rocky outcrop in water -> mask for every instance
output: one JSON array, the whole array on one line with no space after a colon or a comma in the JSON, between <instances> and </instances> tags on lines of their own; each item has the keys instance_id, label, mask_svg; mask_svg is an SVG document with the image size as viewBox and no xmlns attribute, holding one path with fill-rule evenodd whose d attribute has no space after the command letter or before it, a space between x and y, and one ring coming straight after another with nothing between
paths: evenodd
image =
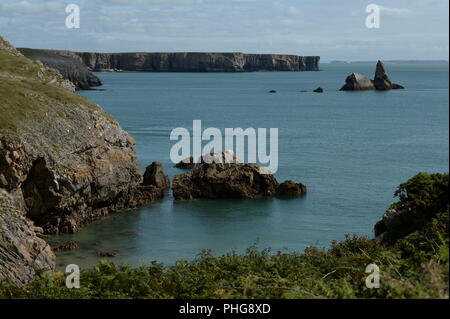
<instances>
[{"instance_id":1,"label":"rocky outcrop in water","mask_svg":"<svg viewBox=\"0 0 450 319\"><path fill-rule=\"evenodd\" d=\"M224 152L212 153L203 155L196 160L195 164L192 156L181 161L175 165L176 168L183 169L190 169L199 164L204 163L243 163L235 154L232 150L228 150Z\"/></svg>"},{"instance_id":2,"label":"rocky outcrop in water","mask_svg":"<svg viewBox=\"0 0 450 319\"><path fill-rule=\"evenodd\" d=\"M404 87L400 85L391 82L388 76L384 66L384 62L378 61L376 66L376 70L374 80L374 85L377 91L378 90L382 90L399 89L403 89Z\"/></svg>"},{"instance_id":3,"label":"rocky outcrop in water","mask_svg":"<svg viewBox=\"0 0 450 319\"><path fill-rule=\"evenodd\" d=\"M46 53L52 56L56 54L67 57L77 59L94 72L136 71L145 72L242 72L265 71L319 71L320 56L308 56L265 54L223 53L197 53L193 52L179 53L147 53L143 52L125 53L99 53L79 52L48 50L39 50L41 56Z\"/></svg>"},{"instance_id":4,"label":"rocky outcrop in water","mask_svg":"<svg viewBox=\"0 0 450 319\"><path fill-rule=\"evenodd\" d=\"M345 81L346 82L344 86L339 90L343 91L349 91L370 90L375 90L375 87L372 80L359 73L353 73L347 77Z\"/></svg>"},{"instance_id":5,"label":"rocky outcrop in water","mask_svg":"<svg viewBox=\"0 0 450 319\"><path fill-rule=\"evenodd\" d=\"M62 54L62 51L31 49L22 48L18 50L28 58L33 60L42 62L46 66L58 70L64 78L69 80L75 85L76 89L83 90L89 89L96 86L101 86L102 84L99 78L90 71L77 56L72 56L69 54Z\"/></svg>"},{"instance_id":6,"label":"rocky outcrop in water","mask_svg":"<svg viewBox=\"0 0 450 319\"><path fill-rule=\"evenodd\" d=\"M305 185L287 181L280 185L276 178L265 169L256 164L232 163L203 163L195 165L188 173L175 175L172 185L173 194L176 200L190 200L196 198L223 199L248 199L262 197L287 196L295 196L304 195L307 191Z\"/></svg>"},{"instance_id":7,"label":"rocky outcrop in water","mask_svg":"<svg viewBox=\"0 0 450 319\"><path fill-rule=\"evenodd\" d=\"M344 86L339 90L344 91L349 91L372 90L383 90L400 89L404 89L404 87L398 84L392 83L389 78L385 69L383 62L378 61L376 67L375 75L374 80L372 80L359 73L353 73L346 78L346 82Z\"/></svg>"},{"instance_id":8,"label":"rocky outcrop in water","mask_svg":"<svg viewBox=\"0 0 450 319\"><path fill-rule=\"evenodd\" d=\"M29 60L0 37L0 231L0 279L7 277L18 283L28 282L38 270L54 267L54 256L50 248L40 237L43 233L52 234L78 231L84 225L111 212L117 212L135 208L162 197L167 184L160 183L162 172L160 165L155 164L149 169L145 181L137 164L134 139L119 126L118 122L94 103L71 91L58 71L43 66L40 62Z\"/></svg>"}]
</instances>

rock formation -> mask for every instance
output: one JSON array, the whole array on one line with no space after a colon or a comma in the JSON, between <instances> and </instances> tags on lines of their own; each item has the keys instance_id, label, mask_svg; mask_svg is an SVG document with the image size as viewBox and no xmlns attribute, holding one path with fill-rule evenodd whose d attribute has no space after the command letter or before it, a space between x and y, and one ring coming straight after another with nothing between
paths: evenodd
<instances>
[{"instance_id":1,"label":"rock formation","mask_svg":"<svg viewBox=\"0 0 450 319\"><path fill-rule=\"evenodd\" d=\"M359 73L353 73L346 78L346 84L339 90L344 91L348 91L371 90L383 90L400 89L404 89L402 85L392 83L389 78L385 69L383 62L378 61L376 67L375 75L374 80L372 80Z\"/></svg>"},{"instance_id":2,"label":"rock formation","mask_svg":"<svg viewBox=\"0 0 450 319\"><path fill-rule=\"evenodd\" d=\"M38 50L43 54L46 52L51 55L56 54L77 59L85 65L92 71L97 72L132 71L159 72L241 72L264 71L319 71L319 65L320 57L316 56L307 56L264 54L224 53L197 53L193 52L177 53L148 53L144 52L120 53L101 53L79 52L48 50Z\"/></svg>"},{"instance_id":3,"label":"rock formation","mask_svg":"<svg viewBox=\"0 0 450 319\"><path fill-rule=\"evenodd\" d=\"M289 196L297 196L305 194L307 190L305 185L287 181L280 185L274 176L268 171L256 164L231 163L227 164L211 163L203 163L195 165L193 169L184 174L180 174L175 176L173 181L172 188L175 199L188 200L196 198L223 199L248 199L260 197Z\"/></svg>"},{"instance_id":4,"label":"rock formation","mask_svg":"<svg viewBox=\"0 0 450 319\"><path fill-rule=\"evenodd\" d=\"M320 87L319 87L314 90L313 91L313 92L318 93L323 93L324 91L324 89Z\"/></svg>"},{"instance_id":5,"label":"rock formation","mask_svg":"<svg viewBox=\"0 0 450 319\"><path fill-rule=\"evenodd\" d=\"M33 60L42 62L47 67L53 68L59 71L65 79L69 80L75 85L76 89L83 90L89 89L89 88L102 85L100 79L91 72L82 62L78 57L59 54L59 51L31 49L19 49L20 52L28 58Z\"/></svg>"},{"instance_id":6,"label":"rock formation","mask_svg":"<svg viewBox=\"0 0 450 319\"><path fill-rule=\"evenodd\" d=\"M374 85L377 91L378 90L401 89L405 88L400 85L396 84L393 84L390 80L385 69L384 64L382 61L378 61L376 66L376 70L374 80Z\"/></svg>"},{"instance_id":7,"label":"rock formation","mask_svg":"<svg viewBox=\"0 0 450 319\"><path fill-rule=\"evenodd\" d=\"M203 155L194 163L192 156L181 161L175 165L176 168L183 169L190 169L199 164L204 163L243 163L235 154L232 150L228 150L224 152L212 153Z\"/></svg>"},{"instance_id":8,"label":"rock formation","mask_svg":"<svg viewBox=\"0 0 450 319\"><path fill-rule=\"evenodd\" d=\"M143 181L142 185L145 186L153 186L163 191L169 188L170 188L170 180L168 176L163 174L163 167L161 163L159 162L154 162L149 166L147 167L143 177Z\"/></svg>"},{"instance_id":9,"label":"rock formation","mask_svg":"<svg viewBox=\"0 0 450 319\"><path fill-rule=\"evenodd\" d=\"M110 212L116 212L134 208L150 202L162 196L165 185L160 165L154 164L144 180L136 160L135 141L114 119L97 105L73 92L57 70L45 67L40 62L29 60L0 37L0 231L0 279L6 277L18 283L27 283L39 269L54 268L54 256L50 248L39 236L44 233L76 232L85 224Z\"/></svg>"},{"instance_id":10,"label":"rock formation","mask_svg":"<svg viewBox=\"0 0 450 319\"><path fill-rule=\"evenodd\" d=\"M339 90L344 91L349 91L370 90L375 90L375 87L372 80L359 73L353 73L347 77L345 81L347 83Z\"/></svg>"},{"instance_id":11,"label":"rock formation","mask_svg":"<svg viewBox=\"0 0 450 319\"><path fill-rule=\"evenodd\" d=\"M307 193L307 189L305 185L301 183L297 183L290 180L287 180L279 185L277 192L277 196L282 197L294 197L303 195Z\"/></svg>"}]
</instances>

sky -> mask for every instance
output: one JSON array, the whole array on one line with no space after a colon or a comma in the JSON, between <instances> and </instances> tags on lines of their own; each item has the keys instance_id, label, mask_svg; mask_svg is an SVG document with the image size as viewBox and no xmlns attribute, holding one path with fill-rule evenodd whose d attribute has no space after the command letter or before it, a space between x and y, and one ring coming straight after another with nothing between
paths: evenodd
<instances>
[{"instance_id":1,"label":"sky","mask_svg":"<svg viewBox=\"0 0 450 319\"><path fill-rule=\"evenodd\" d=\"M142 0L0 0L0 34L17 47L43 48L98 52L132 52L137 51L160 52L225 52L272 53L322 56L322 61L339 60L353 61L357 60L396 59L448 60L449 50L449 0L338 0ZM380 28L366 28L366 6L372 3L380 6ZM80 9L80 28L67 28L65 22L68 15L64 10L69 3L77 4Z\"/></svg>"}]
</instances>

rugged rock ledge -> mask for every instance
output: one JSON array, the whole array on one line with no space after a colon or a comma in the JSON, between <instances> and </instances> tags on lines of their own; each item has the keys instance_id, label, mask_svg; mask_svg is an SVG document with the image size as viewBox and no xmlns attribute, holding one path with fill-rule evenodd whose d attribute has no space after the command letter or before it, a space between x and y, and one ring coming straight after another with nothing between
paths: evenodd
<instances>
[{"instance_id":1,"label":"rugged rock ledge","mask_svg":"<svg viewBox=\"0 0 450 319\"><path fill-rule=\"evenodd\" d=\"M67 55L60 54L60 51L32 49L20 48L22 49L18 49L23 55L30 59L41 62L46 66L58 70L64 78L70 80L78 90L85 90L97 86L101 86L102 84L99 78L92 73L78 58Z\"/></svg>"},{"instance_id":2,"label":"rugged rock ledge","mask_svg":"<svg viewBox=\"0 0 450 319\"><path fill-rule=\"evenodd\" d=\"M320 56L308 56L265 54L221 53L147 53L143 52L125 53L99 53L79 52L48 50L39 50L41 55L47 54L51 56L55 54L67 57L78 59L92 71L97 72L130 71L157 72L241 72L264 71L319 71ZM30 49L20 49L24 52Z\"/></svg>"},{"instance_id":3,"label":"rugged rock ledge","mask_svg":"<svg viewBox=\"0 0 450 319\"><path fill-rule=\"evenodd\" d=\"M172 187L174 198L178 200L189 200L197 198L220 199L249 199L261 197L275 197L273 196L285 197L300 196L306 194L307 189L304 184L287 181L281 184L277 181L275 177L263 168L256 164L232 163L198 163L188 173L176 175L174 178Z\"/></svg>"},{"instance_id":4,"label":"rugged rock ledge","mask_svg":"<svg viewBox=\"0 0 450 319\"><path fill-rule=\"evenodd\" d=\"M77 232L84 224L109 213L135 208L163 196L164 189L168 187L167 178L162 173L160 164L155 163L147 169L146 180L141 174L141 170L136 160L135 141L114 119L97 105L73 92L68 84L56 70L45 67L39 62L27 59L0 36L0 223L0 278L7 277L21 284L29 281L37 270L54 267L54 256L46 243L38 238L37 233Z\"/></svg>"},{"instance_id":5,"label":"rugged rock ledge","mask_svg":"<svg viewBox=\"0 0 450 319\"><path fill-rule=\"evenodd\" d=\"M385 69L384 65L382 61L378 61L376 67L374 81L361 74L357 73L353 73L347 77L345 81L345 85L339 90L344 91L351 91L374 90L379 90L381 91L395 89L404 89L404 87L398 84L392 83L389 78Z\"/></svg>"}]
</instances>

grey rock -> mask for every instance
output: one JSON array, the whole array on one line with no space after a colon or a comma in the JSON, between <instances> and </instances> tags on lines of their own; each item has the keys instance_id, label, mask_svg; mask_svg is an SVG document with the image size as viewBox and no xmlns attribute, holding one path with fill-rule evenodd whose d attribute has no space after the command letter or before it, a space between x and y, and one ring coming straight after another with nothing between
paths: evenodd
<instances>
[{"instance_id":1,"label":"grey rock","mask_svg":"<svg viewBox=\"0 0 450 319\"><path fill-rule=\"evenodd\" d=\"M143 177L143 183L141 183L145 186L150 185L156 186L154 187L164 190L170 187L170 181L168 176L163 174L163 167L161 163L159 162L154 162L149 166L147 167Z\"/></svg>"},{"instance_id":2,"label":"grey rock","mask_svg":"<svg viewBox=\"0 0 450 319\"><path fill-rule=\"evenodd\" d=\"M72 56L69 54L64 54L64 51L50 50L28 49L23 48L18 50L24 55L32 60L39 61L47 67L58 70L64 78L72 82L78 90L86 90L96 86L101 86L102 84L100 79L91 72L77 56Z\"/></svg>"},{"instance_id":3,"label":"grey rock","mask_svg":"<svg viewBox=\"0 0 450 319\"><path fill-rule=\"evenodd\" d=\"M99 72L137 71L154 72L241 72L264 71L319 71L320 56L307 56L268 54L220 53L201 53L191 52L169 53L148 53L144 52L116 53L101 53L79 52L48 50L39 50L46 52L79 59L90 71Z\"/></svg>"},{"instance_id":4,"label":"grey rock","mask_svg":"<svg viewBox=\"0 0 450 319\"><path fill-rule=\"evenodd\" d=\"M361 74L357 73L353 73L347 77L345 81L346 82L344 86L339 90L344 91L351 91L370 90L375 90L374 82L370 79Z\"/></svg>"},{"instance_id":5,"label":"grey rock","mask_svg":"<svg viewBox=\"0 0 450 319\"><path fill-rule=\"evenodd\" d=\"M190 200L196 198L223 199L250 199L260 197L289 196L298 196L306 193L306 186L302 184L289 181L284 182L280 185L274 176L266 169L256 164L232 163L201 163L194 166L188 173L175 175L172 185L173 194L176 200Z\"/></svg>"},{"instance_id":6,"label":"grey rock","mask_svg":"<svg viewBox=\"0 0 450 319\"><path fill-rule=\"evenodd\" d=\"M392 88L392 84L388 76L384 66L384 62L378 61L376 67L374 82L375 88L378 90L389 90Z\"/></svg>"}]
</instances>

